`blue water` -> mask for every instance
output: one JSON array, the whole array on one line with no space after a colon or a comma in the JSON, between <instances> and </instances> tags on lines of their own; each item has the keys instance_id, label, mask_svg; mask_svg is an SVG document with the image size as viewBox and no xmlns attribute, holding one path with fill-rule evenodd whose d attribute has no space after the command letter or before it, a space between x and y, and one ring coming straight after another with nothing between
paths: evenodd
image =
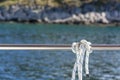
<instances>
[{"instance_id":1,"label":"blue water","mask_svg":"<svg viewBox=\"0 0 120 80\"><path fill-rule=\"evenodd\" d=\"M4 23L0 23L0 44L72 44L72 42L76 41L80 41L81 39L85 39L93 43L100 44L119 44L120 42L120 27L109 26L107 27L94 26L72 25L49 24L32 24ZM29 51L25 50L17 51L5 51L1 50L0 53L0 80L70 80L73 67L75 60L75 55L70 51L38 51L40 50L34 51ZM120 80L120 51L94 51L90 56L90 80ZM86 80L85 76L83 80Z\"/></svg>"}]
</instances>

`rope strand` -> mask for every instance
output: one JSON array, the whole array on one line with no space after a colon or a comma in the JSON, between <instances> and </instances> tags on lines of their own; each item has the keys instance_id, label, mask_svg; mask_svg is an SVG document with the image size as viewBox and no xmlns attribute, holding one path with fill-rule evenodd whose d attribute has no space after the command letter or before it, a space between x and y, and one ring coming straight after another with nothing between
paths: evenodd
<instances>
[{"instance_id":1,"label":"rope strand","mask_svg":"<svg viewBox=\"0 0 120 80\"><path fill-rule=\"evenodd\" d=\"M91 43L86 41L87 40L82 40L79 42L74 42L72 45L72 50L74 54L75 52L76 56L76 62L75 62L72 74L72 76L71 80L75 80L76 74L77 69L78 71L78 79L81 80L82 80L82 71L83 67L84 55L85 57L85 67L86 75L89 75L89 68L88 70L89 65L88 67L89 61L89 55L92 51L91 48L90 44L91 46Z\"/></svg>"}]
</instances>

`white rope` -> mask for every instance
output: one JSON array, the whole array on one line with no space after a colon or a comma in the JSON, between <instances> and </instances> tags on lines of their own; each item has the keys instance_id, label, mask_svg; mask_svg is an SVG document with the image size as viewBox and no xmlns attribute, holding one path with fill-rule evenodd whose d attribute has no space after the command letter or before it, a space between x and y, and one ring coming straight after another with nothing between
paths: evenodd
<instances>
[{"instance_id":1,"label":"white rope","mask_svg":"<svg viewBox=\"0 0 120 80\"><path fill-rule=\"evenodd\" d=\"M91 46L91 43L85 40L81 40L80 42L74 42L72 45L72 50L74 54L75 52L76 56L76 62L75 62L72 74L72 79L70 80L75 80L76 74L77 69L78 71L78 79L81 80L82 80L82 71L83 67L82 69L84 58L85 55L85 67L86 75L89 75L89 68L88 70L89 65L88 67L89 61L89 55L92 51L91 48L90 44Z\"/></svg>"}]
</instances>

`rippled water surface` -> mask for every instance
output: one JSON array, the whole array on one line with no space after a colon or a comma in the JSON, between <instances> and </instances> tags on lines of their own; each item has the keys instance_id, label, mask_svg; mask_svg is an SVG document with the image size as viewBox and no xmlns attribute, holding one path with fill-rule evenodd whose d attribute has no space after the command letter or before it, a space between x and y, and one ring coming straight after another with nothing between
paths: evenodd
<instances>
[{"instance_id":1,"label":"rippled water surface","mask_svg":"<svg viewBox=\"0 0 120 80\"><path fill-rule=\"evenodd\" d=\"M81 40L82 39L86 39L94 44L94 43L111 44L119 44L120 42L120 27L109 27L89 26L82 26L68 25L46 24L22 24L12 23L14 24L6 23L0 23L0 44L72 44L72 42ZM1 50L0 53L0 80L70 80L73 67L75 60L75 55L70 51L38 51L40 50L34 51L22 51L24 50L18 51L5 51ZM94 51L90 56L90 80L120 80L120 51ZM86 78L83 79L86 80Z\"/></svg>"}]
</instances>

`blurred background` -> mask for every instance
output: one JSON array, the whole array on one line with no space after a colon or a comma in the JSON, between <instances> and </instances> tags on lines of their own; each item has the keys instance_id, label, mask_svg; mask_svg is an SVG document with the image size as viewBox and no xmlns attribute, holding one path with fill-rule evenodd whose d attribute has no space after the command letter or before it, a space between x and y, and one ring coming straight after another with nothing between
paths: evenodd
<instances>
[{"instance_id":1,"label":"blurred background","mask_svg":"<svg viewBox=\"0 0 120 80\"><path fill-rule=\"evenodd\" d=\"M93 44L120 44L120 27L119 23L120 19L120 15L119 11L120 9L120 5L119 0L64 0L0 0L0 44L71 44L74 42L82 40L80 39L85 39L89 41ZM70 80L72 75L72 70L75 62L76 56L70 51L42 51L38 50L34 51L30 50L0 50L0 80ZM90 77L88 80L120 80L120 51L94 51L90 56L90 67L89 65L90 73ZM83 80L87 80L83 72Z\"/></svg>"}]
</instances>

